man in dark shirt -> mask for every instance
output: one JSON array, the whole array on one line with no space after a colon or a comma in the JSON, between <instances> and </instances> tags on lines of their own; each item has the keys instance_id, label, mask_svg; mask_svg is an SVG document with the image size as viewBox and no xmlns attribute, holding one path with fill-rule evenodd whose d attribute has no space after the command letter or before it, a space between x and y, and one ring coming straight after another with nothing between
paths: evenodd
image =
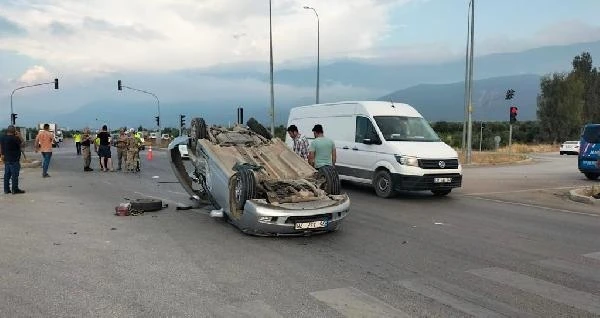
<instances>
[{"instance_id":1,"label":"man in dark shirt","mask_svg":"<svg viewBox=\"0 0 600 318\"><path fill-rule=\"evenodd\" d=\"M5 165L4 182L4 193L7 194L11 193L10 183L12 180L12 193L17 194L26 193L18 187L18 180L20 169L20 163L22 139L16 135L16 130L14 126L10 125L8 128L5 136L0 137L0 153L3 157Z\"/></svg>"},{"instance_id":2,"label":"man in dark shirt","mask_svg":"<svg viewBox=\"0 0 600 318\"><path fill-rule=\"evenodd\" d=\"M103 171L109 171L108 168L110 165L111 171L115 171L114 170L111 157L110 138L110 134L107 130L107 125L102 125L102 131L97 135L100 140L99 150L98 153L100 157L101 163L103 163Z\"/></svg>"}]
</instances>

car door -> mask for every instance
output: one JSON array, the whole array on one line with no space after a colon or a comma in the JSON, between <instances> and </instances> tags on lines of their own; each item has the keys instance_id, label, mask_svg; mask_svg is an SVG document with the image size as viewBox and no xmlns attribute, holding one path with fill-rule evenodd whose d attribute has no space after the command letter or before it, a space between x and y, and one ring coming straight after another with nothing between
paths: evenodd
<instances>
[{"instance_id":1,"label":"car door","mask_svg":"<svg viewBox=\"0 0 600 318\"><path fill-rule=\"evenodd\" d=\"M378 151L381 144L381 140L376 131L373 123L369 117L359 115L356 118L356 126L355 141L351 149L352 150L353 166L353 173L356 178L359 178L366 182L371 182L372 176L374 172L374 168L378 160L379 156Z\"/></svg>"}]
</instances>

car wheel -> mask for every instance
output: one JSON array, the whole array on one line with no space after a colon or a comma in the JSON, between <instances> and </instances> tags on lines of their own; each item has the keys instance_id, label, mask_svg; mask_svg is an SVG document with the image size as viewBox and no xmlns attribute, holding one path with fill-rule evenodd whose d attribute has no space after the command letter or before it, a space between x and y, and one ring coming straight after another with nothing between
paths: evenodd
<instances>
[{"instance_id":1,"label":"car wheel","mask_svg":"<svg viewBox=\"0 0 600 318\"><path fill-rule=\"evenodd\" d=\"M394 196L395 192L393 183L391 175L387 170L381 170L376 173L373 181L373 185L375 189L376 194L380 197L386 198L390 198Z\"/></svg>"},{"instance_id":2,"label":"car wheel","mask_svg":"<svg viewBox=\"0 0 600 318\"><path fill-rule=\"evenodd\" d=\"M273 137L267 129L255 119L252 117L247 121L247 125L250 130L263 137L270 140Z\"/></svg>"},{"instance_id":3,"label":"car wheel","mask_svg":"<svg viewBox=\"0 0 600 318\"><path fill-rule=\"evenodd\" d=\"M592 180L596 180L599 176L599 174L593 173L584 173L584 175L585 175L587 179Z\"/></svg>"},{"instance_id":4,"label":"car wheel","mask_svg":"<svg viewBox=\"0 0 600 318\"><path fill-rule=\"evenodd\" d=\"M319 176L321 176L325 179L325 183L323 185L323 189L327 194L334 195L339 195L341 191L341 184L338 173L333 166L323 166L318 169Z\"/></svg>"},{"instance_id":5,"label":"car wheel","mask_svg":"<svg viewBox=\"0 0 600 318\"><path fill-rule=\"evenodd\" d=\"M233 186L234 193L234 197L235 205L238 210L243 210L246 202L248 200L255 198L256 194L256 182L254 174L252 170L242 169L237 172L235 176L234 187Z\"/></svg>"},{"instance_id":6,"label":"car wheel","mask_svg":"<svg viewBox=\"0 0 600 318\"><path fill-rule=\"evenodd\" d=\"M561 151L560 154L561 156L564 155L564 152Z\"/></svg>"},{"instance_id":7,"label":"car wheel","mask_svg":"<svg viewBox=\"0 0 600 318\"><path fill-rule=\"evenodd\" d=\"M208 132L206 124L204 119L202 118L193 118L190 125L190 136L189 145L191 149L195 150L197 145L197 140L200 139L206 139L208 136Z\"/></svg>"},{"instance_id":8,"label":"car wheel","mask_svg":"<svg viewBox=\"0 0 600 318\"><path fill-rule=\"evenodd\" d=\"M161 200L153 199L136 199L130 201L131 205L131 209L134 210L146 212L149 212L161 210L163 206Z\"/></svg>"},{"instance_id":9,"label":"car wheel","mask_svg":"<svg viewBox=\"0 0 600 318\"><path fill-rule=\"evenodd\" d=\"M453 189L438 189L430 191L436 196L443 196L447 195L452 192L450 191Z\"/></svg>"}]
</instances>

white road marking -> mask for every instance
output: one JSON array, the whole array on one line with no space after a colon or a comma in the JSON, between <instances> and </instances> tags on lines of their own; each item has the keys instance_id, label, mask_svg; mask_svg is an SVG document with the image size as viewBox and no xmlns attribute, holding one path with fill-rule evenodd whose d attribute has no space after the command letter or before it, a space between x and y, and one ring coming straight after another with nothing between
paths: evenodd
<instances>
[{"instance_id":1,"label":"white road marking","mask_svg":"<svg viewBox=\"0 0 600 318\"><path fill-rule=\"evenodd\" d=\"M600 252L594 252L596 253L591 253L583 255L584 257L591 258L596 260L600 260Z\"/></svg>"},{"instance_id":2,"label":"white road marking","mask_svg":"<svg viewBox=\"0 0 600 318\"><path fill-rule=\"evenodd\" d=\"M557 259L548 259L534 262L550 269L561 271L565 273L573 274L583 278L595 280L600 282L600 268L595 267L588 265L574 263L563 260Z\"/></svg>"},{"instance_id":3,"label":"white road marking","mask_svg":"<svg viewBox=\"0 0 600 318\"><path fill-rule=\"evenodd\" d=\"M553 301L567 305L596 314L600 314L600 297L592 294L576 290L553 283L497 267L493 267L466 271L482 278L502 284L549 299Z\"/></svg>"},{"instance_id":4,"label":"white road marking","mask_svg":"<svg viewBox=\"0 0 600 318\"><path fill-rule=\"evenodd\" d=\"M494 202L498 203L509 204L527 207L541 209L545 210L565 213L572 214L582 215L594 217L600 217L600 214L587 213L583 212L572 211L570 210L553 208L537 205L522 203L502 200L485 198L481 197L473 196L472 198L480 200Z\"/></svg>"},{"instance_id":5,"label":"white road marking","mask_svg":"<svg viewBox=\"0 0 600 318\"><path fill-rule=\"evenodd\" d=\"M465 300L461 300L456 296L443 290L425 284L418 281L407 281L399 281L398 284L407 289L420 294L441 303L451 307L464 313L466 313L475 317L506 317L503 315L492 311L486 308L477 305Z\"/></svg>"},{"instance_id":6,"label":"white road marking","mask_svg":"<svg viewBox=\"0 0 600 318\"><path fill-rule=\"evenodd\" d=\"M320 291L310 293L310 295L331 307L346 317L371 317L375 318L386 317L410 317L409 315L391 306L386 303L355 288L343 288Z\"/></svg>"}]
</instances>

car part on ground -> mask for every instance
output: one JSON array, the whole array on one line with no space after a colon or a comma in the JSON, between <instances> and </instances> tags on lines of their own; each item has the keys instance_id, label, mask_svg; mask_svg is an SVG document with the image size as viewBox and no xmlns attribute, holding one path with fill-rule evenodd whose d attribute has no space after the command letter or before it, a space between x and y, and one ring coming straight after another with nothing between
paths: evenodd
<instances>
[{"instance_id":1,"label":"car part on ground","mask_svg":"<svg viewBox=\"0 0 600 318\"><path fill-rule=\"evenodd\" d=\"M194 118L191 122L190 137L183 136L175 139L169 146L171 166L176 176L186 191L197 200L207 201L217 210L222 209L226 218L245 233L261 235L288 235L308 234L332 231L336 230L349 211L349 196L340 193L340 180L334 167L326 167L316 170L290 149L278 138L269 139L249 128L238 125L231 129L220 127L208 127L202 118ZM190 173L186 168L179 151L179 144L189 144Z\"/></svg>"}]
</instances>

